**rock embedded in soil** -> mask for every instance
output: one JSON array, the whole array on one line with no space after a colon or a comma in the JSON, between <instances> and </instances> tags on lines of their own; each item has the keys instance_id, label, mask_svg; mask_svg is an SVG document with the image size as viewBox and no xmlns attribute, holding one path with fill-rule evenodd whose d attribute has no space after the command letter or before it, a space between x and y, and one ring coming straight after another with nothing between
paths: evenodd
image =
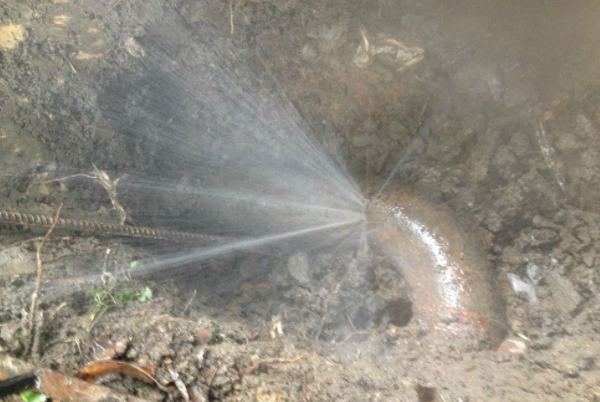
<instances>
[{"instance_id":1,"label":"rock embedded in soil","mask_svg":"<svg viewBox=\"0 0 600 402\"><path fill-rule=\"evenodd\" d=\"M313 43L314 42L308 41L304 46L302 50L302 56L303 60L308 61L310 61L316 59L319 55L317 46Z\"/></svg>"},{"instance_id":2,"label":"rock embedded in soil","mask_svg":"<svg viewBox=\"0 0 600 402\"><path fill-rule=\"evenodd\" d=\"M297 253L289 258L287 266L288 272L297 285L304 287L309 287L311 284L309 273L310 268L308 256L306 253Z\"/></svg>"},{"instance_id":3,"label":"rock embedded in soil","mask_svg":"<svg viewBox=\"0 0 600 402\"><path fill-rule=\"evenodd\" d=\"M550 271L545 278L552 293L552 297L557 307L563 315L569 315L573 313L582 302L582 298L570 280L554 271Z\"/></svg>"},{"instance_id":4,"label":"rock embedded in soil","mask_svg":"<svg viewBox=\"0 0 600 402\"><path fill-rule=\"evenodd\" d=\"M389 124L388 129L388 135L392 140L397 141L402 141L407 139L409 132L407 128L399 122L393 119Z\"/></svg>"}]
</instances>

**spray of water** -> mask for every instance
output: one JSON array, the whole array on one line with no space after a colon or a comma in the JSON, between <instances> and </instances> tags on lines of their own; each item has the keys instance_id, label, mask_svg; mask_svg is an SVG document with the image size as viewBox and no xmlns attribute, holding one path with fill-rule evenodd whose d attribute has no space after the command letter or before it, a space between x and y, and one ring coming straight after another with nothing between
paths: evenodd
<instances>
[{"instance_id":1,"label":"spray of water","mask_svg":"<svg viewBox=\"0 0 600 402\"><path fill-rule=\"evenodd\" d=\"M144 219L149 224L204 231L237 238L229 243L214 245L200 245L191 250L168 253L160 258L146 261L142 272L155 272L244 249L253 249L274 244L295 248L310 249L325 243L325 238L338 240L359 234L364 218L365 202L356 184L346 170L331 136L311 126L281 92L274 79L256 52L243 49L224 39L208 21L195 30L183 28L181 22L167 18L158 25L148 27L145 34L135 39L143 51L130 70L113 77L98 99L109 124L96 128L98 133L116 136L129 154L139 156L134 173L120 168L108 171L114 177L129 173L119 184L126 204L135 206L137 220Z\"/></svg>"}]
</instances>

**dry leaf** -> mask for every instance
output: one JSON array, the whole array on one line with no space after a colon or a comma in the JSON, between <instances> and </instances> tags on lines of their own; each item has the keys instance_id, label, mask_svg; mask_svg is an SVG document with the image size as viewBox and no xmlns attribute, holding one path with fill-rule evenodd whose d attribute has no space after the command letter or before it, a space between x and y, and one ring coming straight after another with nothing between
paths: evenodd
<instances>
[{"instance_id":1,"label":"dry leaf","mask_svg":"<svg viewBox=\"0 0 600 402\"><path fill-rule=\"evenodd\" d=\"M16 25L11 23L10 25L0 26L0 48L4 48L10 50L16 48L18 44L24 40L25 31L21 25Z\"/></svg>"},{"instance_id":2,"label":"dry leaf","mask_svg":"<svg viewBox=\"0 0 600 402\"><path fill-rule=\"evenodd\" d=\"M79 51L76 56L75 55L76 60L82 61L93 60L97 59L102 58L104 54L102 53L95 53L97 54L88 53L81 51Z\"/></svg>"},{"instance_id":3,"label":"dry leaf","mask_svg":"<svg viewBox=\"0 0 600 402\"><path fill-rule=\"evenodd\" d=\"M156 386L162 390L162 387L153 376L155 368L152 364L144 367L139 367L126 362L110 360L108 361L96 361L80 369L77 375L77 377L89 382L95 382L106 376L114 374L122 374Z\"/></svg>"}]
</instances>

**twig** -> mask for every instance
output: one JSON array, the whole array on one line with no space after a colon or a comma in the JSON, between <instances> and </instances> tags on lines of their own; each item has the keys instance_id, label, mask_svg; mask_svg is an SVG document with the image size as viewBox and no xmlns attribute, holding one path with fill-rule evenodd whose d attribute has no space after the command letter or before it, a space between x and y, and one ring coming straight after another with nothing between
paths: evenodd
<instances>
[{"instance_id":1,"label":"twig","mask_svg":"<svg viewBox=\"0 0 600 402\"><path fill-rule=\"evenodd\" d=\"M118 193L117 189L119 181L124 177L128 176L126 175L122 176L114 180L111 180L107 172L99 169L93 163L94 174L99 182L104 187L107 192L113 207L116 210L120 217L120 224L122 225L126 223L126 221L130 220L129 214L125 210L120 203L118 199Z\"/></svg>"},{"instance_id":2,"label":"twig","mask_svg":"<svg viewBox=\"0 0 600 402\"><path fill-rule=\"evenodd\" d=\"M353 332L348 335L343 339L338 342L339 343L344 343L348 341L355 336L362 335L372 335L377 332L376 331L368 330L358 330Z\"/></svg>"},{"instance_id":3,"label":"twig","mask_svg":"<svg viewBox=\"0 0 600 402\"><path fill-rule=\"evenodd\" d=\"M354 324L352 319L348 313L346 313L346 317L349 325L353 331L357 331L357 329Z\"/></svg>"},{"instance_id":4,"label":"twig","mask_svg":"<svg viewBox=\"0 0 600 402\"><path fill-rule=\"evenodd\" d=\"M321 322L318 330L315 337L315 340L319 340L320 336L325 325L329 310L330 305L332 298L338 294L343 283L347 278L349 276L349 272L344 275L341 281L337 284L332 293L328 296L326 300L323 314L321 318Z\"/></svg>"},{"instance_id":5,"label":"twig","mask_svg":"<svg viewBox=\"0 0 600 402\"><path fill-rule=\"evenodd\" d=\"M120 218L120 224L123 225L130 219L129 215L120 203L118 197L118 193L117 189L119 181L128 175L124 175L114 180L111 179L106 171L98 169L93 163L93 172L76 174L63 177L42 182L43 184L47 184L55 182L60 182L79 177L82 177L94 180L100 183L107 193L113 207L117 212Z\"/></svg>"},{"instance_id":6,"label":"twig","mask_svg":"<svg viewBox=\"0 0 600 402\"><path fill-rule=\"evenodd\" d=\"M191 304L195 297L197 292L197 290L195 289L192 296L185 306L184 310L183 310L182 314L183 316Z\"/></svg>"},{"instance_id":7,"label":"twig","mask_svg":"<svg viewBox=\"0 0 600 402\"><path fill-rule=\"evenodd\" d=\"M210 377L207 382L207 389L205 393L205 399L207 402L210 401L210 394L211 386L217 374L223 365L223 363L220 363Z\"/></svg>"},{"instance_id":8,"label":"twig","mask_svg":"<svg viewBox=\"0 0 600 402\"><path fill-rule=\"evenodd\" d=\"M44 316L43 311L44 310L36 312L35 329L33 333L33 340L31 344L31 361L35 363L39 362L41 355L40 351L41 343L41 335L42 331L40 329L42 328L44 321Z\"/></svg>"},{"instance_id":9,"label":"twig","mask_svg":"<svg viewBox=\"0 0 600 402\"><path fill-rule=\"evenodd\" d=\"M301 355L291 359L269 359L259 360L255 365L251 366L239 374L242 377L250 374L254 371L259 367L265 365L280 364L295 363L303 359L306 355Z\"/></svg>"},{"instance_id":10,"label":"twig","mask_svg":"<svg viewBox=\"0 0 600 402\"><path fill-rule=\"evenodd\" d=\"M37 274L35 286L34 291L31 298L31 303L29 315L29 329L30 335L33 334L34 321L34 317L37 304L38 294L41 282L43 267L41 255L41 251L44 243L48 238L54 229L58 221L62 209L63 203L58 208L54 218L54 222L45 235L40 243L37 248L36 254L37 262Z\"/></svg>"},{"instance_id":11,"label":"twig","mask_svg":"<svg viewBox=\"0 0 600 402\"><path fill-rule=\"evenodd\" d=\"M234 31L234 25L233 6L233 0L230 0L229 3L230 22L230 32L233 37Z\"/></svg>"},{"instance_id":12,"label":"twig","mask_svg":"<svg viewBox=\"0 0 600 402\"><path fill-rule=\"evenodd\" d=\"M303 390L303 402L309 402L310 398L309 391L308 392L307 377L306 372L304 372L303 375L302 392Z\"/></svg>"},{"instance_id":13,"label":"twig","mask_svg":"<svg viewBox=\"0 0 600 402\"><path fill-rule=\"evenodd\" d=\"M46 181L42 182L42 184L47 184L55 182L59 182L67 180L78 177L83 177L93 179L97 179L99 178L95 175L85 174L81 173L83 174L76 174L59 178Z\"/></svg>"},{"instance_id":14,"label":"twig","mask_svg":"<svg viewBox=\"0 0 600 402\"><path fill-rule=\"evenodd\" d=\"M561 191L565 191L564 181L556 163L555 156L556 152L550 143L544 127L543 121L540 121L538 126L535 130L537 140L541 152L548 169L554 177Z\"/></svg>"},{"instance_id":15,"label":"twig","mask_svg":"<svg viewBox=\"0 0 600 402\"><path fill-rule=\"evenodd\" d=\"M111 9L113 9L125 2L125 0L119 0L115 2L110 8Z\"/></svg>"}]
</instances>

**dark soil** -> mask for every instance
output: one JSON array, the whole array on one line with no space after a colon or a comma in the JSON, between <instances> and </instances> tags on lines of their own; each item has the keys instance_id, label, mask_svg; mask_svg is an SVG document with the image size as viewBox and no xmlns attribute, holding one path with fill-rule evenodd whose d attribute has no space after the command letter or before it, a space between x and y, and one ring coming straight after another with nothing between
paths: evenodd
<instances>
[{"instance_id":1,"label":"dark soil","mask_svg":"<svg viewBox=\"0 0 600 402\"><path fill-rule=\"evenodd\" d=\"M478 342L438 342L412 316L405 284L397 271L376 255L366 257L350 246L301 252L239 252L157 275L135 276L136 261L161 254L167 245L58 232L43 247L44 272L39 309L43 314L33 335L27 329L29 305L36 274L36 247L45 230L0 225L0 351L70 375L94 360L110 358L156 367L155 376L166 391L127 377L107 378L105 385L152 400L185 400L184 387L191 401L600 401L600 216L600 49L599 6L594 0L567 5L559 1L354 1L236 0L232 2L234 32L232 36L229 4L182 0L5 0L0 6L0 209L53 215L62 202L62 216L119 222L106 191L98 183L83 177L62 181L49 180L92 170L92 163L116 178L123 174L159 174L185 186L185 166L178 167L177 152L159 159L162 141L132 138L130 125L144 124L143 115L124 124L114 112L131 106L113 94L161 78L140 72L144 39L157 33L163 21L177 21L183 31L198 35L207 20L216 28L208 42L234 49L250 49L258 55L257 74L268 77L314 129L333 133L350 172L368 193L379 187L402 159L394 180L448 208L461 221L483 233L507 311L510 336L499 348L491 350ZM214 218L190 219L190 211L202 216L202 202L186 199L150 199L125 186L119 200L136 223L191 230L220 230ZM355 58L362 41L361 28L374 46L389 38L425 52L425 59L399 62L380 55L360 69ZM103 286L112 293L151 288L152 299L114 305L102 314L90 317L95 305L89 290ZM517 278L530 293L516 292L509 278ZM167 118L177 110L160 110Z\"/></svg>"}]
</instances>

